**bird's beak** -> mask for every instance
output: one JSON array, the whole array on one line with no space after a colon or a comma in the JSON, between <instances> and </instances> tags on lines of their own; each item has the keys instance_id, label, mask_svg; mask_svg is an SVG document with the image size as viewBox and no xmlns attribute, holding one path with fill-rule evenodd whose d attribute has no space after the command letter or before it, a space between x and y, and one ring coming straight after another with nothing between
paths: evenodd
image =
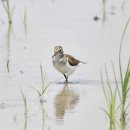
<instances>
[{"instance_id":1,"label":"bird's beak","mask_svg":"<svg viewBox=\"0 0 130 130\"><path fill-rule=\"evenodd\" d=\"M58 49L54 54L52 57L52 58L60 51L62 50L60 49Z\"/></svg>"},{"instance_id":2,"label":"bird's beak","mask_svg":"<svg viewBox=\"0 0 130 130\"><path fill-rule=\"evenodd\" d=\"M55 54L51 57L53 58L57 53L58 52L54 53Z\"/></svg>"}]
</instances>

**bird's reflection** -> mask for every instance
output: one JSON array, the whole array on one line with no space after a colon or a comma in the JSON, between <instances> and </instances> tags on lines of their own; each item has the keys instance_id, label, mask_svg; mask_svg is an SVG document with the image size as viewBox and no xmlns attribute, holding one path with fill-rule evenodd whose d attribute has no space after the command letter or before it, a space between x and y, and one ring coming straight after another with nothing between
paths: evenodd
<instances>
[{"instance_id":1,"label":"bird's reflection","mask_svg":"<svg viewBox=\"0 0 130 130\"><path fill-rule=\"evenodd\" d=\"M75 107L79 100L79 95L75 93L72 89L69 89L68 85L65 85L63 89L56 95L54 104L55 108L55 114L57 119L63 119L65 114L67 110L71 110Z\"/></svg>"}]
</instances>

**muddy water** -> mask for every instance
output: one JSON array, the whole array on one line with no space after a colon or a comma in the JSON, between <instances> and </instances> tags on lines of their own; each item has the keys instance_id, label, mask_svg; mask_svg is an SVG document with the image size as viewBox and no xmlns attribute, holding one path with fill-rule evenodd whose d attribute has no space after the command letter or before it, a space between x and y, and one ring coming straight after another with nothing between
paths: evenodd
<instances>
[{"instance_id":1,"label":"muddy water","mask_svg":"<svg viewBox=\"0 0 130 130\"><path fill-rule=\"evenodd\" d=\"M5 130L24 130L34 130L38 129L53 130L80 130L78 129L87 130L85 129L94 130L107 130L109 127L109 123L106 116L100 108L105 108L105 102L100 82L100 72L101 68L104 68L104 64L107 64L112 81L113 78L110 65L111 59L114 63L118 75L118 53L121 36L125 25L128 19L130 10L129 7L130 3L129 1L124 5L125 9L123 11L121 8L123 0L108 1L106 8L106 21L102 22L102 5L101 1L93 0L52 0L34 0L17 2L12 1L11 7L17 3L14 11L12 29L8 29L7 17L1 3L0 4L0 28L0 129ZM64 47L64 52L72 55L88 63L78 68L73 75L69 77L70 82L67 86L63 85L64 77L53 68L52 61L53 49L55 45L60 45ZM55 80L60 79L54 82L47 90L44 97L44 101L43 105L40 105L38 94L32 88L32 87L40 91L41 87L40 64L43 64L46 75L46 84ZM130 53L129 49L130 47L129 41L130 29L129 27L123 45L122 57L123 69L125 69ZM24 113L24 105L20 90L21 87L27 99L27 106L28 112L27 117ZM24 10L26 6L26 22L24 22ZM100 17L98 21L92 20L96 16ZM130 125L128 124L126 129L130 129Z\"/></svg>"}]
</instances>

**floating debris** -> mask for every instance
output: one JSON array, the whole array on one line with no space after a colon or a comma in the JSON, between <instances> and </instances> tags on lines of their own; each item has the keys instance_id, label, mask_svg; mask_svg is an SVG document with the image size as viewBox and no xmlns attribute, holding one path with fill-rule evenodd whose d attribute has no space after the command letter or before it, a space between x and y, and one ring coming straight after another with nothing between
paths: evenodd
<instances>
[{"instance_id":1,"label":"floating debris","mask_svg":"<svg viewBox=\"0 0 130 130\"><path fill-rule=\"evenodd\" d=\"M93 19L95 21L97 21L101 19L97 16L94 16Z\"/></svg>"}]
</instances>

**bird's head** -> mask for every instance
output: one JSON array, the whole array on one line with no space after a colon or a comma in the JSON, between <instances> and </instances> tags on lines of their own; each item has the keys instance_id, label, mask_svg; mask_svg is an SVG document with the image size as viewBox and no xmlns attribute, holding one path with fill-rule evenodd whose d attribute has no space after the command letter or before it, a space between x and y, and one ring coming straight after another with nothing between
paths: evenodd
<instances>
[{"instance_id":1,"label":"bird's head","mask_svg":"<svg viewBox=\"0 0 130 130\"><path fill-rule=\"evenodd\" d=\"M63 50L62 46L55 46L54 49L54 56L53 54L52 59L56 54L60 53L63 54Z\"/></svg>"}]
</instances>

